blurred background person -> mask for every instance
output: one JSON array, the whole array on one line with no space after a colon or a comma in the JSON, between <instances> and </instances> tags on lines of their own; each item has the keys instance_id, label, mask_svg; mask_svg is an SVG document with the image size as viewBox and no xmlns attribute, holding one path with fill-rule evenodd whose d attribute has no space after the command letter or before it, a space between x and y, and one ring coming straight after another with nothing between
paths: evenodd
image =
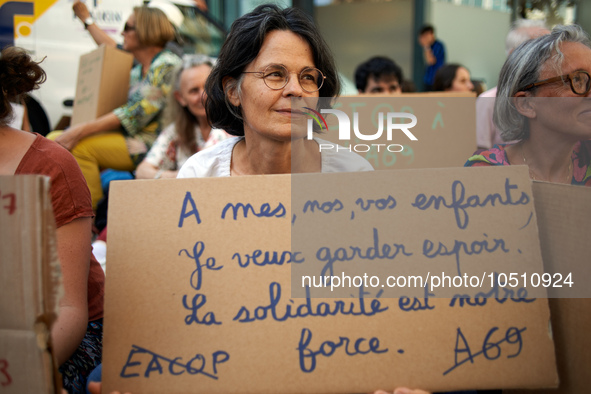
<instances>
[{"instance_id":1,"label":"blurred background person","mask_svg":"<svg viewBox=\"0 0 591 394\"><path fill-rule=\"evenodd\" d=\"M474 90L474 86L471 81L470 74L467 68L459 64L446 64L439 69L435 75L433 91L465 92L470 92Z\"/></svg>"},{"instance_id":2,"label":"blurred background person","mask_svg":"<svg viewBox=\"0 0 591 394\"><path fill-rule=\"evenodd\" d=\"M530 179L577 185L591 186L591 102L590 98L591 82L591 42L588 36L578 25L565 26L556 26L551 33L526 42L513 51L506 61L501 71L495 105L494 120L504 140L516 140L520 142L512 145L496 145L490 149L476 154L467 161L466 166L481 166L523 164L528 165Z\"/></svg>"},{"instance_id":3,"label":"blurred background person","mask_svg":"<svg viewBox=\"0 0 591 394\"><path fill-rule=\"evenodd\" d=\"M80 0L75 0L72 6L73 11L82 23L97 45L103 45L123 49L123 45L118 45L109 35L96 24L89 11L85 3ZM184 20L182 12L173 4L163 1L154 0L148 3L148 7L161 9L175 28L175 33L180 28ZM179 43L175 42L179 37L175 34L174 38L166 43L165 48L182 57L183 50Z\"/></svg>"},{"instance_id":4,"label":"blurred background person","mask_svg":"<svg viewBox=\"0 0 591 394\"><path fill-rule=\"evenodd\" d=\"M493 120L493 114L495 99L497 92L496 86L491 89L484 92L476 99L476 131L477 145L479 149L489 149L496 144L503 143L500 132L495 126ZM506 37L505 44L505 48L507 56L511 54L517 47L527 40L551 33L543 21L521 19L514 22Z\"/></svg>"},{"instance_id":5,"label":"blurred background person","mask_svg":"<svg viewBox=\"0 0 591 394\"><path fill-rule=\"evenodd\" d=\"M365 62L360 64L357 68L354 75L356 87L359 93L387 93L389 94L402 92L403 75L402 70L394 61L386 57L378 56L371 58Z\"/></svg>"},{"instance_id":6,"label":"blurred background person","mask_svg":"<svg viewBox=\"0 0 591 394\"><path fill-rule=\"evenodd\" d=\"M131 53L139 64L132 69L130 79L130 89L127 103L111 112L94 120L76 125L63 132L53 132L48 136L72 152L79 164L90 189L94 210L103 196L100 174L100 169L109 168L126 171L133 171L142 160L162 129L161 117L171 85L174 68L181 63L181 58L164 48L165 44L174 38L174 28L161 10L143 6L136 7L125 24L123 32L124 41L123 48Z\"/></svg>"},{"instance_id":7,"label":"blurred background person","mask_svg":"<svg viewBox=\"0 0 591 394\"><path fill-rule=\"evenodd\" d=\"M13 47L5 47L0 54L0 144L0 175L40 174L50 177L50 195L56 226L57 255L62 273L63 295L59 301L58 315L51 328L52 352L59 367L64 387L71 393L84 393L86 378L101 361L102 351L102 341L104 282L104 274L91 252L91 232L93 213L90 194L78 165L70 153L59 145L38 134L29 133L7 126L14 114L9 101L19 101L20 96L37 88L45 79L45 74L41 67L29 57L25 50Z\"/></svg>"},{"instance_id":8,"label":"blurred background person","mask_svg":"<svg viewBox=\"0 0 591 394\"><path fill-rule=\"evenodd\" d=\"M440 41L436 39L434 26L430 25L425 25L419 30L418 41L423 50L423 56L426 67L423 81L424 83L424 91L432 91L434 88L435 75L439 68L440 68L445 64L446 58L446 53L444 44Z\"/></svg>"},{"instance_id":9,"label":"blurred background person","mask_svg":"<svg viewBox=\"0 0 591 394\"><path fill-rule=\"evenodd\" d=\"M173 85L173 91L169 96L165 119L172 121L161 133L147 155L137 168L135 176L139 179L176 178L178 171L189 157L201 150L208 148L229 137L223 130L212 128L208 120L203 101L208 97L205 93L205 82L210 74L215 60L205 55L185 55L182 66L176 70Z\"/></svg>"}]
</instances>

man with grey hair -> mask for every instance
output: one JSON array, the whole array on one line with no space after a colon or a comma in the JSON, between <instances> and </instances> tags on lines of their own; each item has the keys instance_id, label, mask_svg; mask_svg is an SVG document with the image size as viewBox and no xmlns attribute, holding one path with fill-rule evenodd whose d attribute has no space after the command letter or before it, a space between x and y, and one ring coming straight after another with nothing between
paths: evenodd
<instances>
[{"instance_id":1,"label":"man with grey hair","mask_svg":"<svg viewBox=\"0 0 591 394\"><path fill-rule=\"evenodd\" d=\"M500 133L493 122L493 114L495 99L497 92L497 86L481 94L476 100L476 125L477 145L479 149L489 149L496 144L505 143L501 137ZM505 44L505 48L507 56L513 52L517 47L526 41L550 33L543 21L537 20L532 20L520 19L514 22L506 37Z\"/></svg>"}]
</instances>

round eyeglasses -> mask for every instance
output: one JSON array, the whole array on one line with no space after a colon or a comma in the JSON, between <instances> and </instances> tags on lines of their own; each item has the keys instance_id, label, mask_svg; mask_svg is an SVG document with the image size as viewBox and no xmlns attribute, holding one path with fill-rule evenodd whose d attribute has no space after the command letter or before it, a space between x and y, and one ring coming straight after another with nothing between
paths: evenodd
<instances>
[{"instance_id":1,"label":"round eyeglasses","mask_svg":"<svg viewBox=\"0 0 591 394\"><path fill-rule=\"evenodd\" d=\"M243 73L258 74L259 77L262 78L267 87L273 90L279 90L284 88L287 84L291 74L284 65L277 64L268 65L263 71L252 71L248 72L244 71ZM302 70L298 75L298 80L301 87L306 93L313 93L320 90L324 82L325 77L321 71L316 68L309 67Z\"/></svg>"},{"instance_id":2,"label":"round eyeglasses","mask_svg":"<svg viewBox=\"0 0 591 394\"><path fill-rule=\"evenodd\" d=\"M569 82L572 92L578 95L584 95L588 93L591 89L591 81L590 74L585 71L578 70L571 73L564 75L551 78L533 83L519 90L523 91L531 89L542 85L560 81L564 83L567 81Z\"/></svg>"}]
</instances>

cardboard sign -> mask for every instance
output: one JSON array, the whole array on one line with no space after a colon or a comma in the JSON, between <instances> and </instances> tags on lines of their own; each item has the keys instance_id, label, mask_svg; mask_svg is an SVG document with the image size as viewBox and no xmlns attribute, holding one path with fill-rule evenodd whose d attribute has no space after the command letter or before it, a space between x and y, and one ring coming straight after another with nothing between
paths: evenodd
<instances>
[{"instance_id":1,"label":"cardboard sign","mask_svg":"<svg viewBox=\"0 0 591 394\"><path fill-rule=\"evenodd\" d=\"M8 177L0 176L0 263L2 274L0 278L1 293L0 302L0 393L53 393L56 387L61 388L60 379L54 380L54 367L51 354L48 348L50 328L57 311L57 291L60 273L55 247L55 225L49 193L49 178L30 175Z\"/></svg>"},{"instance_id":2,"label":"cardboard sign","mask_svg":"<svg viewBox=\"0 0 591 394\"><path fill-rule=\"evenodd\" d=\"M556 297L568 296L577 298L550 299L553 337L555 341L560 383L558 390L550 390L542 392L561 394L580 394L587 393L591 384L591 351L591 338L589 334L591 330L591 291L588 285L591 256L589 249L588 235L591 231L591 188L540 182L533 182L533 189L537 216L538 216L543 259L547 272L573 273L573 279L579 286L549 293Z\"/></svg>"},{"instance_id":3,"label":"cardboard sign","mask_svg":"<svg viewBox=\"0 0 591 394\"><path fill-rule=\"evenodd\" d=\"M74 125L95 119L108 113L127 102L129 86L130 72L133 62L133 55L112 47L102 45L93 51L80 57L78 76L71 124Z\"/></svg>"},{"instance_id":4,"label":"cardboard sign","mask_svg":"<svg viewBox=\"0 0 591 394\"><path fill-rule=\"evenodd\" d=\"M396 243L407 245L414 254L415 237L444 241L458 230L453 209L423 210L407 205L406 197L422 194L450 196L452 183L459 180L470 194L485 197L494 191L518 201L525 194L529 196L520 203L468 208L469 226L462 230L463 239L477 239L487 233L490 238L505 238L507 252L491 251L481 254L493 269L499 260L520 254L532 269L542 266L528 171L517 166L505 168L462 168L451 170L378 171L364 174L317 174L116 182L111 189L109 216L109 277L106 285L103 374L104 389L146 393L227 392L362 392L406 386L432 390L477 389L508 387L554 387L558 384L552 339L547 327L550 320L547 299L536 299L521 291L508 292L497 287L487 298L437 299L422 288L421 297L388 298L362 295L357 287L348 298L292 298L292 266L312 257L293 248L292 232L306 222L300 210L306 204L291 193L300 185L311 185L299 194L311 202L332 193L347 206L352 196L368 200L390 195L398 199L398 210L369 209L356 232L335 227L331 214L316 212L325 216L324 232L340 232L343 245L354 245L375 229L397 228ZM432 264L456 265L453 256L442 256L432 260ZM446 227L430 227L431 220ZM400 213L405 221L391 220Z\"/></svg>"},{"instance_id":5,"label":"cardboard sign","mask_svg":"<svg viewBox=\"0 0 591 394\"><path fill-rule=\"evenodd\" d=\"M591 232L591 188L535 181L533 187L536 211L540 224L540 242L546 272L554 276L572 277L573 286L561 287L549 286L549 298L591 298L591 289L587 281L591 276L591 256L588 245L588 240L585 234Z\"/></svg>"},{"instance_id":6,"label":"cardboard sign","mask_svg":"<svg viewBox=\"0 0 591 394\"><path fill-rule=\"evenodd\" d=\"M322 122L317 137L335 144L341 145L340 150L347 149L357 153L369 161L375 169L405 169L428 168L461 167L476 149L475 116L475 98L473 93L463 94L438 92L434 93L414 93L395 96L362 95L341 97L332 105L332 109L342 111L348 116L351 139L340 139L341 126L336 115L323 113L322 107L314 113L308 110L309 116L304 121L314 120L312 115ZM412 127L412 119L397 117L389 118L388 113L404 113L413 114L416 118L416 124ZM356 135L355 128L368 139L379 134L379 138L363 140ZM391 122L399 125L389 131ZM404 124L411 125L404 130L399 126ZM327 146L320 149L338 149ZM327 132L322 121L329 127ZM294 117L294 122L300 121Z\"/></svg>"}]
</instances>

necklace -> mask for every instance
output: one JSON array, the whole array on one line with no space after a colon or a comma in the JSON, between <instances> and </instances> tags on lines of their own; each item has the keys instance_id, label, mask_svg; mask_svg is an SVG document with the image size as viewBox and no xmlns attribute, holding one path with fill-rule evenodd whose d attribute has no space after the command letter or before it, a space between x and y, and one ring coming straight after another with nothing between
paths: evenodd
<instances>
[{"instance_id":1,"label":"necklace","mask_svg":"<svg viewBox=\"0 0 591 394\"><path fill-rule=\"evenodd\" d=\"M528 166L529 174L532 180L538 180L536 177L535 174L527 162L524 152L523 145L522 143L520 147L524 164ZM572 159L570 160L569 161L569 166L568 166L566 175L565 179L565 183L569 183L569 179L571 175L572 169L572 164L573 166ZM539 180L543 180L544 179L539 179Z\"/></svg>"}]
</instances>

